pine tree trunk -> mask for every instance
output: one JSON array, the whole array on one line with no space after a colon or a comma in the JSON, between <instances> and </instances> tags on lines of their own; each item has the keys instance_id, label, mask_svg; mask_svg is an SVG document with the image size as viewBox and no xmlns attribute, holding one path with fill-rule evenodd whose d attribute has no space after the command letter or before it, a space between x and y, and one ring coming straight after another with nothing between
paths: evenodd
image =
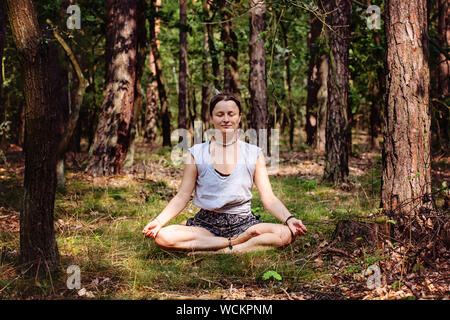
<instances>
[{"instance_id":1,"label":"pine tree trunk","mask_svg":"<svg viewBox=\"0 0 450 320\"><path fill-rule=\"evenodd\" d=\"M328 58L325 54L320 57L319 70L319 78L318 76L320 86L318 92L318 109L316 118L317 120L317 132L315 142L313 146L317 151L321 152L325 152L326 142L326 134L327 112L328 90L328 81L329 67Z\"/></svg>"},{"instance_id":2,"label":"pine tree trunk","mask_svg":"<svg viewBox=\"0 0 450 320\"><path fill-rule=\"evenodd\" d=\"M381 116L383 102L385 97L384 96L386 90L385 81L385 71L383 67L379 66L376 71L377 71L377 80L374 84L373 100L371 109L370 118L370 131L371 139L370 143L372 148L378 147L376 141L380 132L381 126L381 122L382 114ZM382 47L383 45L381 42L381 37L379 32L373 29L374 35L374 39L376 47ZM376 56L379 61L384 61L384 55L381 50L377 50Z\"/></svg>"},{"instance_id":3,"label":"pine tree trunk","mask_svg":"<svg viewBox=\"0 0 450 320\"><path fill-rule=\"evenodd\" d=\"M438 0L438 30L439 42L443 48L447 48L447 52L450 45L450 5L448 0ZM439 97L450 97L450 60L446 58L444 54L440 53L439 60L439 76L438 93Z\"/></svg>"},{"instance_id":4,"label":"pine tree trunk","mask_svg":"<svg viewBox=\"0 0 450 320\"><path fill-rule=\"evenodd\" d=\"M187 17L186 8L187 4L186 0L180 0L180 27L179 34L180 42L179 49L180 47L179 60L179 83L178 106L178 128L187 128L187 99L188 95L187 80Z\"/></svg>"},{"instance_id":5,"label":"pine tree trunk","mask_svg":"<svg viewBox=\"0 0 450 320\"><path fill-rule=\"evenodd\" d=\"M92 176L102 176L121 173L129 146L131 124L134 108L137 55L137 14L138 0L107 0L108 11L107 15L108 25L106 48L107 66L106 86L103 104L93 146L93 152L89 162L88 171Z\"/></svg>"},{"instance_id":6,"label":"pine tree trunk","mask_svg":"<svg viewBox=\"0 0 450 320\"><path fill-rule=\"evenodd\" d=\"M205 23L204 32L203 48L202 55L205 63L202 64L202 85L201 94L202 98L201 105L201 118L202 122L206 125L209 120L209 110L210 88L210 80L208 76L208 70L209 60L207 57L208 49L208 31ZM202 1L205 3L206 1Z\"/></svg>"},{"instance_id":7,"label":"pine tree trunk","mask_svg":"<svg viewBox=\"0 0 450 320\"><path fill-rule=\"evenodd\" d=\"M162 63L159 52L159 48L156 37L156 31L159 25L159 20L155 18L156 13L161 4L160 0L151 0L151 14L149 19L150 37L150 41L151 51L154 58L156 71L156 79L158 87L158 94L160 102L160 116L162 124L161 123L163 138L163 146L171 146L171 142L170 138L171 134L170 123L170 111L169 113L167 98L164 81L162 73Z\"/></svg>"},{"instance_id":8,"label":"pine tree trunk","mask_svg":"<svg viewBox=\"0 0 450 320\"><path fill-rule=\"evenodd\" d=\"M147 101L146 106L144 132L144 138L147 143L153 144L156 139L157 135L158 109L158 98L157 83L154 79L155 75L156 75L154 58L151 52L150 52L148 60L149 62L149 67L151 74L150 80L148 84L146 96Z\"/></svg>"},{"instance_id":9,"label":"pine tree trunk","mask_svg":"<svg viewBox=\"0 0 450 320\"><path fill-rule=\"evenodd\" d=\"M291 77L290 56L289 52L285 59L286 81L287 93L288 97L289 113L289 121L288 119L289 127L289 141L290 149L293 150L294 137L294 133L296 118L296 111L294 106L292 90ZM281 21L281 25L283 36L284 49L287 51L288 47L287 26Z\"/></svg>"},{"instance_id":10,"label":"pine tree trunk","mask_svg":"<svg viewBox=\"0 0 450 320\"><path fill-rule=\"evenodd\" d=\"M124 167L129 168L133 166L136 147L136 138L138 134L140 116L144 98L142 86L142 77L147 56L149 51L148 48L146 26L146 18L145 14L147 10L146 1L144 0L138 0L138 24L137 29L138 35L138 47L137 56L136 77L135 86L134 109L131 122L130 135L130 143L129 148L124 165Z\"/></svg>"},{"instance_id":11,"label":"pine tree trunk","mask_svg":"<svg viewBox=\"0 0 450 320\"><path fill-rule=\"evenodd\" d=\"M237 37L233 29L232 17L230 5L226 0L221 0L222 6L221 4L222 28L221 37L224 47L224 81L223 90L226 92L231 92L239 96L240 94L240 86L238 68L237 61L238 63L238 48Z\"/></svg>"},{"instance_id":12,"label":"pine tree trunk","mask_svg":"<svg viewBox=\"0 0 450 320\"><path fill-rule=\"evenodd\" d=\"M307 144L312 146L314 142L317 129L317 122L316 111L318 103L318 92L320 87L319 76L320 61L318 44L316 42L320 35L322 30L322 23L313 13L311 16L310 31L308 35L307 43L310 54L307 89L306 112L306 124L305 129L307 137L306 142Z\"/></svg>"},{"instance_id":13,"label":"pine tree trunk","mask_svg":"<svg viewBox=\"0 0 450 320\"><path fill-rule=\"evenodd\" d=\"M396 213L400 215L410 212L414 214L421 206L415 201L405 204L407 200L418 197L430 191L430 128L429 93L430 79L428 61L427 6L426 0L412 0L407 2L398 0L391 0L386 2L386 17L385 28L387 44L387 57L386 61L387 77L386 85L387 89L384 118L383 170L382 174L381 205L387 212L399 209L399 205L406 204Z\"/></svg>"},{"instance_id":14,"label":"pine tree trunk","mask_svg":"<svg viewBox=\"0 0 450 320\"><path fill-rule=\"evenodd\" d=\"M251 0L250 25L250 40L249 44L250 54L250 68L249 81L250 97L251 119L251 127L256 130L258 137L258 144L261 145L260 139L262 139L260 130L268 128L267 86L266 79L266 63L265 42L261 35L266 29L265 16L266 9L264 0Z\"/></svg>"},{"instance_id":15,"label":"pine tree trunk","mask_svg":"<svg viewBox=\"0 0 450 320\"><path fill-rule=\"evenodd\" d=\"M350 33L349 29L351 10L351 4L350 0L333 0L331 6L332 9L330 23L335 31L329 33L330 43L330 55L328 81L327 127L326 128L326 157L324 173L324 180L335 183L346 182L349 174L348 161L349 152L348 139L349 122L348 115L348 99L349 63L349 39Z\"/></svg>"},{"instance_id":16,"label":"pine tree trunk","mask_svg":"<svg viewBox=\"0 0 450 320\"><path fill-rule=\"evenodd\" d=\"M150 50L149 55L148 61L149 69L151 73L146 95L147 99L145 116L144 133L144 137L146 142L152 144L154 143L157 137L158 123L158 84L156 80L156 70L155 59L153 55L152 50ZM156 39L155 43L159 51L159 42L157 39L159 35L159 19L155 19L155 27L154 36Z\"/></svg>"},{"instance_id":17,"label":"pine tree trunk","mask_svg":"<svg viewBox=\"0 0 450 320\"><path fill-rule=\"evenodd\" d=\"M5 0L0 0L0 124L6 120L6 108L5 103L2 92L3 86L3 74L2 70L4 50L6 42L6 30L7 20L6 7ZM2 142L2 136L0 139L0 146Z\"/></svg>"},{"instance_id":18,"label":"pine tree trunk","mask_svg":"<svg viewBox=\"0 0 450 320\"><path fill-rule=\"evenodd\" d=\"M214 15L211 18L210 13L210 6L207 0L202 0L203 14L205 21L205 27L207 35L207 47L210 55L211 61L212 73L214 77L213 84L214 82L214 87L218 90L220 90L220 73L219 56L220 54L216 48L214 38L214 28L213 30L214 25L211 23Z\"/></svg>"},{"instance_id":19,"label":"pine tree trunk","mask_svg":"<svg viewBox=\"0 0 450 320\"><path fill-rule=\"evenodd\" d=\"M44 272L57 270L59 257L54 230L54 207L56 184L56 170L57 150L60 138L59 127L58 107L53 98L50 77L48 47L43 40L43 34L39 26L36 10L31 0L6 0L11 28L15 43L23 65L24 75L24 87L26 104L25 121L25 164L23 210L20 216L20 259L22 264L31 266Z\"/></svg>"}]
</instances>

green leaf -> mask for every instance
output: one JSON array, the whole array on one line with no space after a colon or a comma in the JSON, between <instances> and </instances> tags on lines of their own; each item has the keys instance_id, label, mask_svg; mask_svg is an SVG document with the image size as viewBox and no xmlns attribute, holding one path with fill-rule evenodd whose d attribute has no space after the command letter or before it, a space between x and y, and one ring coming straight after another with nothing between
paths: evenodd
<instances>
[{"instance_id":1,"label":"green leaf","mask_svg":"<svg viewBox=\"0 0 450 320\"><path fill-rule=\"evenodd\" d=\"M385 222L395 224L397 223L393 220L388 220Z\"/></svg>"},{"instance_id":2,"label":"green leaf","mask_svg":"<svg viewBox=\"0 0 450 320\"><path fill-rule=\"evenodd\" d=\"M271 270L264 273L263 278L265 280L267 280L272 277L277 280L281 281L282 279L282 277L275 271Z\"/></svg>"}]
</instances>

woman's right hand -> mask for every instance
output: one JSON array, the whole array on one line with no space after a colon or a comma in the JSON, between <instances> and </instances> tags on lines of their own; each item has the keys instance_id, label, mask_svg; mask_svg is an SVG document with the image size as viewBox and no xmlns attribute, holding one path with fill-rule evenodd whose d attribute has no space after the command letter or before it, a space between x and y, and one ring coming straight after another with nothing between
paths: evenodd
<instances>
[{"instance_id":1,"label":"woman's right hand","mask_svg":"<svg viewBox=\"0 0 450 320\"><path fill-rule=\"evenodd\" d=\"M149 238L155 239L158 233L163 226L157 219L156 219L152 221L145 226L142 232L144 235L145 236Z\"/></svg>"}]
</instances>

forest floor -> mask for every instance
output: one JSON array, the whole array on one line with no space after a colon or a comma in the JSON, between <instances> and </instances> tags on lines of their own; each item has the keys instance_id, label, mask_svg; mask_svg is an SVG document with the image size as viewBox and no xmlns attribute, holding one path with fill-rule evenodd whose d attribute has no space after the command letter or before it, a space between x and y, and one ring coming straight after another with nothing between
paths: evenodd
<instances>
[{"instance_id":1,"label":"forest floor","mask_svg":"<svg viewBox=\"0 0 450 320\"><path fill-rule=\"evenodd\" d=\"M389 258L379 252L378 244L366 242L361 236L352 242L337 241L332 235L339 220L371 218L378 213L381 169L380 151L368 149L365 135L355 135L352 156L350 160L350 184L340 188L319 181L323 172L324 155L314 152L304 145L293 151L281 146L279 171L270 177L274 193L296 217L301 218L309 232L285 248L245 254L194 256L163 251L140 233L143 227L160 213L174 195L181 180L181 167L170 162L170 150L139 143L133 166L122 175L105 178L91 178L84 173L87 157L87 152L67 155L66 188L57 191L55 207L55 229L60 258L61 272L41 281L23 276L17 263L19 247L19 214L22 204L24 161L21 147L10 145L0 160L0 299L316 299L435 299L450 298L450 267L448 262L441 261L438 269L419 266L391 284L384 281L375 289L369 289L367 268ZM434 187L439 188L444 181L450 183L450 158L436 157L432 165ZM73 264L81 269L81 289L68 289L66 283L68 276L66 270ZM258 192L253 189L252 207L264 222L278 222L263 208ZM199 210L191 202L171 223L183 223ZM437 205L442 205L443 196L439 192L436 197Z\"/></svg>"}]
</instances>

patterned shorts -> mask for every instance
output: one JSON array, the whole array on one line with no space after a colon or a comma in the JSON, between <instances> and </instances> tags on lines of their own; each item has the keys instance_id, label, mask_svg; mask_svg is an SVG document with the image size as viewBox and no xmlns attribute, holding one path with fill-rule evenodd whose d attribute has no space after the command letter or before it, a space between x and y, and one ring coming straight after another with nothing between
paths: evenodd
<instances>
[{"instance_id":1,"label":"patterned shorts","mask_svg":"<svg viewBox=\"0 0 450 320\"><path fill-rule=\"evenodd\" d=\"M195 226L204 228L217 236L228 238L236 236L242 233L250 227L259 223L261 223L259 214L257 217L253 212L251 214L244 216L234 214L218 213L202 209L193 217L187 220L186 226Z\"/></svg>"}]
</instances>

